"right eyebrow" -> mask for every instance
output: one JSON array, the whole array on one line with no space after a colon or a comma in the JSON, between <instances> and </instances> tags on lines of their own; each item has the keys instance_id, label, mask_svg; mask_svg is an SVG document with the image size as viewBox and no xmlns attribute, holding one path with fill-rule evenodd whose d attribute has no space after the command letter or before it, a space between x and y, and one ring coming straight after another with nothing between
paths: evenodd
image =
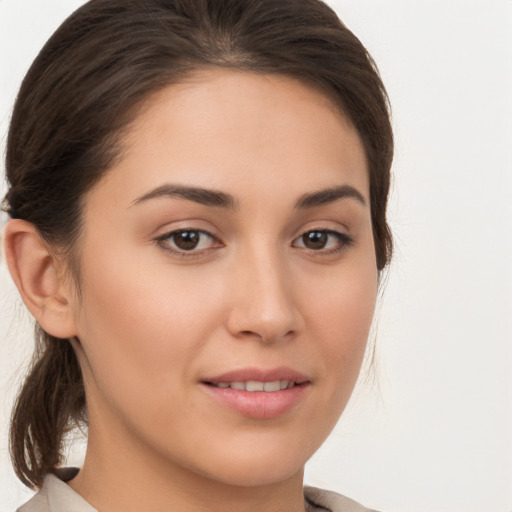
<instances>
[{"instance_id":1,"label":"right eyebrow","mask_svg":"<svg viewBox=\"0 0 512 512\"><path fill-rule=\"evenodd\" d=\"M367 207L367 203L361 192L351 185L339 185L341 186L336 186L310 193L305 194L300 197L296 204L295 208L300 209L306 209L324 205L334 202L340 199L349 198L354 199L362 205Z\"/></svg>"},{"instance_id":2,"label":"right eyebrow","mask_svg":"<svg viewBox=\"0 0 512 512\"><path fill-rule=\"evenodd\" d=\"M234 210L237 206L237 202L233 196L223 192L198 187L170 184L164 184L140 196L133 201L132 206L151 199L164 197L173 198L179 198L189 200L203 205L230 209Z\"/></svg>"}]
</instances>

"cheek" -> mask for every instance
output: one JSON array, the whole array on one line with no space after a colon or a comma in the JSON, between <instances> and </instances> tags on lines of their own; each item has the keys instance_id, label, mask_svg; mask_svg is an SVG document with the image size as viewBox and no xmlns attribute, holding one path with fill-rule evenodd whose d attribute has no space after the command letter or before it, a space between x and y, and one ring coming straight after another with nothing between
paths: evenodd
<instances>
[{"instance_id":1,"label":"cheek","mask_svg":"<svg viewBox=\"0 0 512 512\"><path fill-rule=\"evenodd\" d=\"M131 408L135 406L139 397L141 402L150 407L153 400L156 408L163 394L167 396L172 393L176 382L193 379L194 359L201 353L214 319L218 317L217 307L218 301L205 297L202 288L179 273L162 272L163 268L140 261L117 261L104 250L101 265L91 265L86 270L88 278L83 287L83 301L78 323L80 327L79 337L82 341L96 391ZM196 321L199 313L202 321Z\"/></svg>"},{"instance_id":2,"label":"cheek","mask_svg":"<svg viewBox=\"0 0 512 512\"><path fill-rule=\"evenodd\" d=\"M303 308L307 315L305 323L310 326L311 343L320 354L331 392L337 396L340 404L344 404L348 399L357 379L363 358L374 314L377 289L377 271L370 251L366 251L358 258L352 258L346 266L340 266L339 271L332 273L321 280L322 286L308 286L304 295L305 304Z\"/></svg>"},{"instance_id":3,"label":"cheek","mask_svg":"<svg viewBox=\"0 0 512 512\"><path fill-rule=\"evenodd\" d=\"M377 272L374 259L368 251L361 251L361 257L353 257L344 265L340 265L336 270L326 269L316 280L309 277L302 283L304 303L303 310L307 316L308 323L323 331L322 339L333 341L339 340L344 347L365 344L374 313L377 289Z\"/></svg>"}]
</instances>

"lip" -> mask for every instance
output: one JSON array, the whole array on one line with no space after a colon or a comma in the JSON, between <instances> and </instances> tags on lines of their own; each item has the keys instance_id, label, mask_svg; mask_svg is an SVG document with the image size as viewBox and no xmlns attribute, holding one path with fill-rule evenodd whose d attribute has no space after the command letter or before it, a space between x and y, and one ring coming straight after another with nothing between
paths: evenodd
<instances>
[{"instance_id":1,"label":"lip","mask_svg":"<svg viewBox=\"0 0 512 512\"><path fill-rule=\"evenodd\" d=\"M263 420L277 418L284 415L294 409L304 400L311 385L311 380L302 373L286 367L280 367L272 369L246 368L227 372L211 377L202 379L200 383L204 391L217 402L243 416L250 418ZM290 388L272 392L239 390L230 388L220 388L213 385L222 382L251 381L272 382L282 380L294 381L295 385Z\"/></svg>"},{"instance_id":2,"label":"lip","mask_svg":"<svg viewBox=\"0 0 512 512\"><path fill-rule=\"evenodd\" d=\"M216 384L220 382L247 381L251 380L265 382L270 382L280 380L286 380L293 381L300 384L311 381L308 377L302 373L294 370L288 367L281 367L270 369L264 369L251 367L231 371L218 375L207 378L201 380L205 382Z\"/></svg>"}]
</instances>

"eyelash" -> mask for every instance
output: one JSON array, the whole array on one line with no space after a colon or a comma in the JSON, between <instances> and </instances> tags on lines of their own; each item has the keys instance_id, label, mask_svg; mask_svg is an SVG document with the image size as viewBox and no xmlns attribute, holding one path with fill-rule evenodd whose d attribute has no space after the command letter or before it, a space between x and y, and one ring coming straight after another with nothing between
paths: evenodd
<instances>
[{"instance_id":1,"label":"eyelash","mask_svg":"<svg viewBox=\"0 0 512 512\"><path fill-rule=\"evenodd\" d=\"M186 258L200 257L216 248L224 246L220 240L210 233L204 230L191 228L187 229L181 229L169 232L155 239L156 244L167 252L175 256ZM188 251L184 249L174 248L170 245L169 240L173 240L178 235L183 234L184 233L193 233L208 237L216 244L216 246L198 250L194 248Z\"/></svg>"},{"instance_id":2,"label":"eyelash","mask_svg":"<svg viewBox=\"0 0 512 512\"><path fill-rule=\"evenodd\" d=\"M169 232L156 238L155 243L161 248L172 255L184 258L189 258L200 257L211 252L213 250L224 246L220 240L210 233L204 230L191 228L189 229L181 229ZM354 239L344 233L327 229L312 229L306 231L292 241L292 246L305 249L309 253L316 256L322 255L327 256L340 253L353 245ZM214 246L196 250L195 247L190 250L174 248L170 245L169 240L173 240L177 236L184 233L197 234L210 238L214 244ZM304 242L304 237L313 234L327 235L327 237L334 237L337 241L336 246L329 249L319 248L321 249L313 249L309 248L304 245L300 246L295 245L298 240Z\"/></svg>"},{"instance_id":3,"label":"eyelash","mask_svg":"<svg viewBox=\"0 0 512 512\"><path fill-rule=\"evenodd\" d=\"M327 237L332 237L336 239L336 246L329 249L322 248L317 250L301 246L310 253L317 255L330 255L337 254L349 248L354 243L354 239L344 233L327 229L312 229L303 233L292 242L294 243L298 240L304 241L304 236L315 234L327 235Z\"/></svg>"}]
</instances>

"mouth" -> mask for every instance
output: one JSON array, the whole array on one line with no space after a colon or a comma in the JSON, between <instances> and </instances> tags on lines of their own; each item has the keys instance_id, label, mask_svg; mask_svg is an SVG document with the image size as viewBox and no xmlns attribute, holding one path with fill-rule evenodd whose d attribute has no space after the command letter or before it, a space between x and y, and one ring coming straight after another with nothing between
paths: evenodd
<instances>
[{"instance_id":1,"label":"mouth","mask_svg":"<svg viewBox=\"0 0 512 512\"><path fill-rule=\"evenodd\" d=\"M296 382L292 380L278 380L266 382L262 381L250 380L248 381L214 382L205 382L206 385L224 389L230 388L236 390L252 392L268 392L270 393L290 389L296 386L305 384L305 382Z\"/></svg>"},{"instance_id":2,"label":"mouth","mask_svg":"<svg viewBox=\"0 0 512 512\"><path fill-rule=\"evenodd\" d=\"M308 391L311 387L312 381L305 375L287 368L279 368L271 370L265 370L250 368L226 373L213 378L208 378L201 381L202 387L216 402L240 415L255 419L267 419L276 418L292 411L302 403L308 395Z\"/></svg>"}]
</instances>

